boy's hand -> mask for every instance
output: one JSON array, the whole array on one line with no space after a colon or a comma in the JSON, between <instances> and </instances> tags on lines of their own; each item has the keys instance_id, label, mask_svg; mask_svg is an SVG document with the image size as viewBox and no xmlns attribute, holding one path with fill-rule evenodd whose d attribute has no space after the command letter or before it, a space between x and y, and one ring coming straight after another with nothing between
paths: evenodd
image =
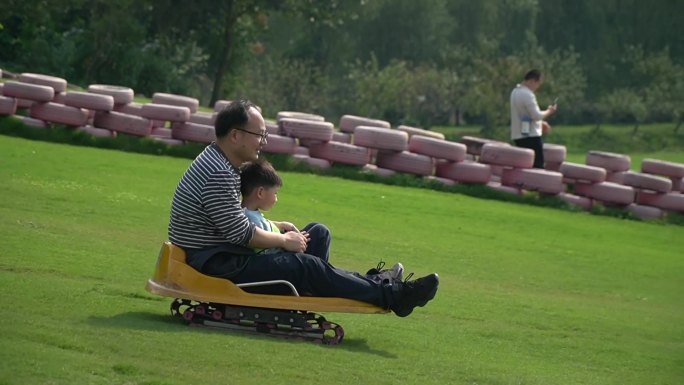
<instances>
[{"instance_id":1,"label":"boy's hand","mask_svg":"<svg viewBox=\"0 0 684 385\"><path fill-rule=\"evenodd\" d=\"M289 222L276 222L276 226L278 227L281 232L291 232L289 231L299 232L299 231L295 225Z\"/></svg>"},{"instance_id":2,"label":"boy's hand","mask_svg":"<svg viewBox=\"0 0 684 385\"><path fill-rule=\"evenodd\" d=\"M296 231L290 231L283 234L284 243L282 248L288 251L300 253L306 251L307 241L307 237L303 234Z\"/></svg>"}]
</instances>

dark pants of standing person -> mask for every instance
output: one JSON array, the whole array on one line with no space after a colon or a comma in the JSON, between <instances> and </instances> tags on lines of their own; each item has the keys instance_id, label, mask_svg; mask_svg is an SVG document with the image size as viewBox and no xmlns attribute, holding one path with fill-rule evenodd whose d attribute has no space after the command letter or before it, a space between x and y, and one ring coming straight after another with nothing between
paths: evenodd
<instances>
[{"instance_id":1,"label":"dark pants of standing person","mask_svg":"<svg viewBox=\"0 0 684 385\"><path fill-rule=\"evenodd\" d=\"M544 163L543 142L542 137L527 137L519 139L515 139L514 142L516 146L524 148L532 149L535 153L534 163L533 168L544 168Z\"/></svg>"}]
</instances>

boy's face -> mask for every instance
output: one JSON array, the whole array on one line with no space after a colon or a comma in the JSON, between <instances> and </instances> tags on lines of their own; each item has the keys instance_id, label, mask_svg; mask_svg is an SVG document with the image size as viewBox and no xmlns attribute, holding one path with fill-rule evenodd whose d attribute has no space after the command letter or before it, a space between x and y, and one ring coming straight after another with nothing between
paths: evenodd
<instances>
[{"instance_id":1,"label":"boy's face","mask_svg":"<svg viewBox=\"0 0 684 385\"><path fill-rule=\"evenodd\" d=\"M268 211L273 207L277 201L277 195L280 187L275 186L273 187L259 187L257 193L258 202L257 202L259 210Z\"/></svg>"}]
</instances>

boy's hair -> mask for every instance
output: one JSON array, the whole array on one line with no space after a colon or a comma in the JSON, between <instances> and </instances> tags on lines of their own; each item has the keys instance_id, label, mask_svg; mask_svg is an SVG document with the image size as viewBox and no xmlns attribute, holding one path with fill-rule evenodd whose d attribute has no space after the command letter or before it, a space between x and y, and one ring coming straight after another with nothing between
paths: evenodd
<instances>
[{"instance_id":1,"label":"boy's hair","mask_svg":"<svg viewBox=\"0 0 684 385\"><path fill-rule=\"evenodd\" d=\"M247 196L259 187L264 187L269 188L282 186L282 180L276 172L273 166L266 160L259 159L255 161L245 163L240 167L241 181L240 191L243 196Z\"/></svg>"}]
</instances>

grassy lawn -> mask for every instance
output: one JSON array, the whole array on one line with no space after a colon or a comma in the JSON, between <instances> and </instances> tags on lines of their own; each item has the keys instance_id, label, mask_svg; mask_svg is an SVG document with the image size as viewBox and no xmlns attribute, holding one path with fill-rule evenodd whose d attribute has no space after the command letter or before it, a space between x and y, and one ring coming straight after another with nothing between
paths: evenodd
<instances>
[{"instance_id":1,"label":"grassy lawn","mask_svg":"<svg viewBox=\"0 0 684 385\"><path fill-rule=\"evenodd\" d=\"M170 200L175 186L190 160L47 143L0 136L0 281L3 316L0 320L0 384L188 384L197 382L231 384L349 384L675 384L684 382L684 262L680 248L684 228L475 198L450 193L366 183L309 174L283 173L285 184L270 218L289 220L301 226L314 220L326 223L333 231L332 261L347 269L365 271L382 259L391 264L398 260L419 276L436 270L441 275L441 288L433 302L404 319L391 315L325 314L345 327L345 342L337 347L190 328L171 318L168 311L169 300L150 295L142 289L153 270L160 243L165 239Z\"/></svg>"}]
</instances>

